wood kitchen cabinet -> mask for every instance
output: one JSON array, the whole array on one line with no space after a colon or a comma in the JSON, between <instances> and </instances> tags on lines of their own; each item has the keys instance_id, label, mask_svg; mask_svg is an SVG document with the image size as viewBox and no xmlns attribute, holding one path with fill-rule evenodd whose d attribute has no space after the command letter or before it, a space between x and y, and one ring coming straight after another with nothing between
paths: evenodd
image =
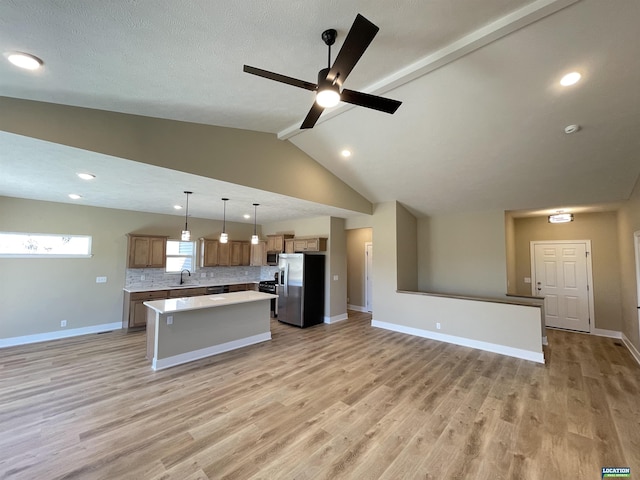
<instances>
[{"instance_id":1,"label":"wood kitchen cabinet","mask_svg":"<svg viewBox=\"0 0 640 480\"><path fill-rule=\"evenodd\" d=\"M295 253L294 246L294 239L288 239L286 240L285 241L285 248L284 253Z\"/></svg>"},{"instance_id":2,"label":"wood kitchen cabinet","mask_svg":"<svg viewBox=\"0 0 640 480\"><path fill-rule=\"evenodd\" d=\"M290 234L280 234L276 235L267 235L267 252L277 252L281 253L285 251L285 241L294 237L294 235Z\"/></svg>"},{"instance_id":3,"label":"wood kitchen cabinet","mask_svg":"<svg viewBox=\"0 0 640 480\"><path fill-rule=\"evenodd\" d=\"M137 292L132 293L125 292L124 302L123 323L123 328L141 328L146 327L146 314L147 308L144 304L145 301L164 299L168 298L168 290L161 290L159 291Z\"/></svg>"},{"instance_id":4,"label":"wood kitchen cabinet","mask_svg":"<svg viewBox=\"0 0 640 480\"><path fill-rule=\"evenodd\" d=\"M197 296L206 295L207 287L193 287L191 288L187 288L173 289L168 291L168 298L179 298Z\"/></svg>"},{"instance_id":5,"label":"wood kitchen cabinet","mask_svg":"<svg viewBox=\"0 0 640 480\"><path fill-rule=\"evenodd\" d=\"M294 252L315 252L326 251L327 243L327 238L313 237L308 238L295 238L293 242L293 246Z\"/></svg>"},{"instance_id":6,"label":"wood kitchen cabinet","mask_svg":"<svg viewBox=\"0 0 640 480\"><path fill-rule=\"evenodd\" d=\"M128 268L166 268L166 250L167 236L128 235L129 239L128 246Z\"/></svg>"},{"instance_id":7,"label":"wood kitchen cabinet","mask_svg":"<svg viewBox=\"0 0 640 480\"><path fill-rule=\"evenodd\" d=\"M218 265L219 249L219 241L215 239L200 238L200 267L213 267Z\"/></svg>"},{"instance_id":8,"label":"wood kitchen cabinet","mask_svg":"<svg viewBox=\"0 0 640 480\"><path fill-rule=\"evenodd\" d=\"M251 244L250 261L250 266L261 266L266 265L267 242L263 241L259 241L259 243L255 245Z\"/></svg>"},{"instance_id":9,"label":"wood kitchen cabinet","mask_svg":"<svg viewBox=\"0 0 640 480\"><path fill-rule=\"evenodd\" d=\"M226 243L219 243L218 248L218 266L229 266L231 261L231 253L230 242Z\"/></svg>"},{"instance_id":10,"label":"wood kitchen cabinet","mask_svg":"<svg viewBox=\"0 0 640 480\"><path fill-rule=\"evenodd\" d=\"M250 262L250 258L251 246L250 242L246 241L232 241L230 248L230 266L249 266Z\"/></svg>"}]
</instances>

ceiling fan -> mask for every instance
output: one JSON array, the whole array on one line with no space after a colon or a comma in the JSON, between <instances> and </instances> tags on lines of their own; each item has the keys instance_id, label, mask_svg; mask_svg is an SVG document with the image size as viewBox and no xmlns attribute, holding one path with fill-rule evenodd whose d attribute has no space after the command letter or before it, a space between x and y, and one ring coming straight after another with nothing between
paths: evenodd
<instances>
[{"instance_id":1,"label":"ceiling fan","mask_svg":"<svg viewBox=\"0 0 640 480\"><path fill-rule=\"evenodd\" d=\"M242 68L245 72L283 83L316 92L316 99L308 114L301 125L301 129L313 128L325 108L333 107L341 101L392 114L398 109L402 102L361 92L340 88L379 30L379 28L363 16L358 14L332 66L331 65L331 47L334 43L338 32L334 29L325 30L322 34L322 39L328 47L328 67L319 71L317 84L312 83L246 65Z\"/></svg>"}]
</instances>

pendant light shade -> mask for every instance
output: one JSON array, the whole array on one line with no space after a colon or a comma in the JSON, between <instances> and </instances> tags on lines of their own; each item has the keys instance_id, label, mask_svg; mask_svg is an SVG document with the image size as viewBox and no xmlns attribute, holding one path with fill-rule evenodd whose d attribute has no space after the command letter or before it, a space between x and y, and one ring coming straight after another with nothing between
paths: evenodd
<instances>
[{"instance_id":1,"label":"pendant light shade","mask_svg":"<svg viewBox=\"0 0 640 480\"><path fill-rule=\"evenodd\" d=\"M259 242L259 239L257 235L257 217L256 219L257 213L257 206L259 206L259 204L255 203L253 204L254 208L254 231L253 235L251 239L251 243L256 246Z\"/></svg>"},{"instance_id":2,"label":"pendant light shade","mask_svg":"<svg viewBox=\"0 0 640 480\"><path fill-rule=\"evenodd\" d=\"M224 244L228 243L228 235L226 232L226 202L230 199L226 198L222 198L223 204L224 205L223 210L223 228L219 241Z\"/></svg>"},{"instance_id":3,"label":"pendant light shade","mask_svg":"<svg viewBox=\"0 0 640 480\"><path fill-rule=\"evenodd\" d=\"M181 240L184 241L190 241L191 239L191 233L188 228L188 203L189 195L193 193L194 192L188 191L183 191L186 195L187 200L186 201L185 222L185 226L184 229L181 234Z\"/></svg>"}]
</instances>

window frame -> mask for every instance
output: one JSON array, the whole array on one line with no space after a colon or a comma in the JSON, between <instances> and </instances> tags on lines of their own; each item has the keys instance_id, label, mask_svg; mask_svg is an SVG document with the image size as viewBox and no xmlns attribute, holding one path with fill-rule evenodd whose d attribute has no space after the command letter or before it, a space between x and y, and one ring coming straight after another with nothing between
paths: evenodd
<instances>
[{"instance_id":1,"label":"window frame","mask_svg":"<svg viewBox=\"0 0 640 480\"><path fill-rule=\"evenodd\" d=\"M33 238L42 237L57 237L58 239L69 238L83 238L87 240L86 249L85 253L46 253L10 252L4 252L0 250L0 258L93 258L92 247L92 236L83 234L71 234L49 233L21 232L12 232L0 231L0 248L2 248L2 237L6 235L14 236L15 235L27 237L24 241L28 241Z\"/></svg>"},{"instance_id":2,"label":"window frame","mask_svg":"<svg viewBox=\"0 0 640 480\"><path fill-rule=\"evenodd\" d=\"M183 241L179 239L167 239L167 247L165 255L165 273L169 274L176 273L180 273L182 270L169 270L169 258L191 258L191 268L187 268L190 272L194 272L196 268L197 264L197 241ZM192 251L191 255L177 254L169 254L169 242L173 242L181 244L192 244Z\"/></svg>"}]
</instances>

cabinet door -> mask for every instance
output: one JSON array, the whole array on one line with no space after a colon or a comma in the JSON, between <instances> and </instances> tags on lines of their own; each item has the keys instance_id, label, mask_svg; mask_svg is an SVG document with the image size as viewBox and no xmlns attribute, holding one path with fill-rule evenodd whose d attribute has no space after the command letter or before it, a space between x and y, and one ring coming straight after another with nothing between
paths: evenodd
<instances>
[{"instance_id":1,"label":"cabinet door","mask_svg":"<svg viewBox=\"0 0 640 480\"><path fill-rule=\"evenodd\" d=\"M131 315L129 321L129 327L141 327L146 326L147 312L147 308L144 304L144 300L131 302L133 303L133 307L131 310Z\"/></svg>"},{"instance_id":2,"label":"cabinet door","mask_svg":"<svg viewBox=\"0 0 640 480\"><path fill-rule=\"evenodd\" d=\"M146 237L131 237L129 244L129 268L143 268L147 267L150 254L150 238Z\"/></svg>"},{"instance_id":3,"label":"cabinet door","mask_svg":"<svg viewBox=\"0 0 640 480\"><path fill-rule=\"evenodd\" d=\"M252 243L244 241L246 242L241 242L242 246L241 245L242 250L241 257L241 265L245 266L249 266L250 265L251 253L251 244Z\"/></svg>"},{"instance_id":4,"label":"cabinet door","mask_svg":"<svg viewBox=\"0 0 640 480\"><path fill-rule=\"evenodd\" d=\"M213 267L218 265L219 249L219 243L217 240L209 239L201 239L201 243L200 262L201 267Z\"/></svg>"},{"instance_id":5,"label":"cabinet door","mask_svg":"<svg viewBox=\"0 0 640 480\"><path fill-rule=\"evenodd\" d=\"M295 253L294 244L294 240L292 239L286 239L285 242L285 247L284 252L287 253Z\"/></svg>"},{"instance_id":6,"label":"cabinet door","mask_svg":"<svg viewBox=\"0 0 640 480\"><path fill-rule=\"evenodd\" d=\"M242 242L238 241L231 242L230 265L233 266L237 266L241 265L242 255Z\"/></svg>"},{"instance_id":7,"label":"cabinet door","mask_svg":"<svg viewBox=\"0 0 640 480\"><path fill-rule=\"evenodd\" d=\"M280 252L284 251L284 237L282 236L277 236L275 237L274 238L274 250Z\"/></svg>"},{"instance_id":8,"label":"cabinet door","mask_svg":"<svg viewBox=\"0 0 640 480\"><path fill-rule=\"evenodd\" d=\"M319 239L308 239L306 242L306 251L319 251Z\"/></svg>"},{"instance_id":9,"label":"cabinet door","mask_svg":"<svg viewBox=\"0 0 640 480\"><path fill-rule=\"evenodd\" d=\"M294 246L294 252L302 252L307 250L307 240L305 239L294 239L294 243L293 248Z\"/></svg>"},{"instance_id":10,"label":"cabinet door","mask_svg":"<svg viewBox=\"0 0 640 480\"><path fill-rule=\"evenodd\" d=\"M221 242L218 246L218 265L223 266L230 266L230 255L231 251L230 247L230 243L223 244Z\"/></svg>"},{"instance_id":11,"label":"cabinet door","mask_svg":"<svg viewBox=\"0 0 640 480\"><path fill-rule=\"evenodd\" d=\"M251 245L251 251L250 266L262 266L266 264L266 260L267 242L261 241L256 245Z\"/></svg>"},{"instance_id":12,"label":"cabinet door","mask_svg":"<svg viewBox=\"0 0 640 480\"><path fill-rule=\"evenodd\" d=\"M149 255L149 267L156 268L166 268L166 238L150 238Z\"/></svg>"},{"instance_id":13,"label":"cabinet door","mask_svg":"<svg viewBox=\"0 0 640 480\"><path fill-rule=\"evenodd\" d=\"M275 236L271 235L268 235L267 238L267 251L275 251L276 243Z\"/></svg>"}]
</instances>

